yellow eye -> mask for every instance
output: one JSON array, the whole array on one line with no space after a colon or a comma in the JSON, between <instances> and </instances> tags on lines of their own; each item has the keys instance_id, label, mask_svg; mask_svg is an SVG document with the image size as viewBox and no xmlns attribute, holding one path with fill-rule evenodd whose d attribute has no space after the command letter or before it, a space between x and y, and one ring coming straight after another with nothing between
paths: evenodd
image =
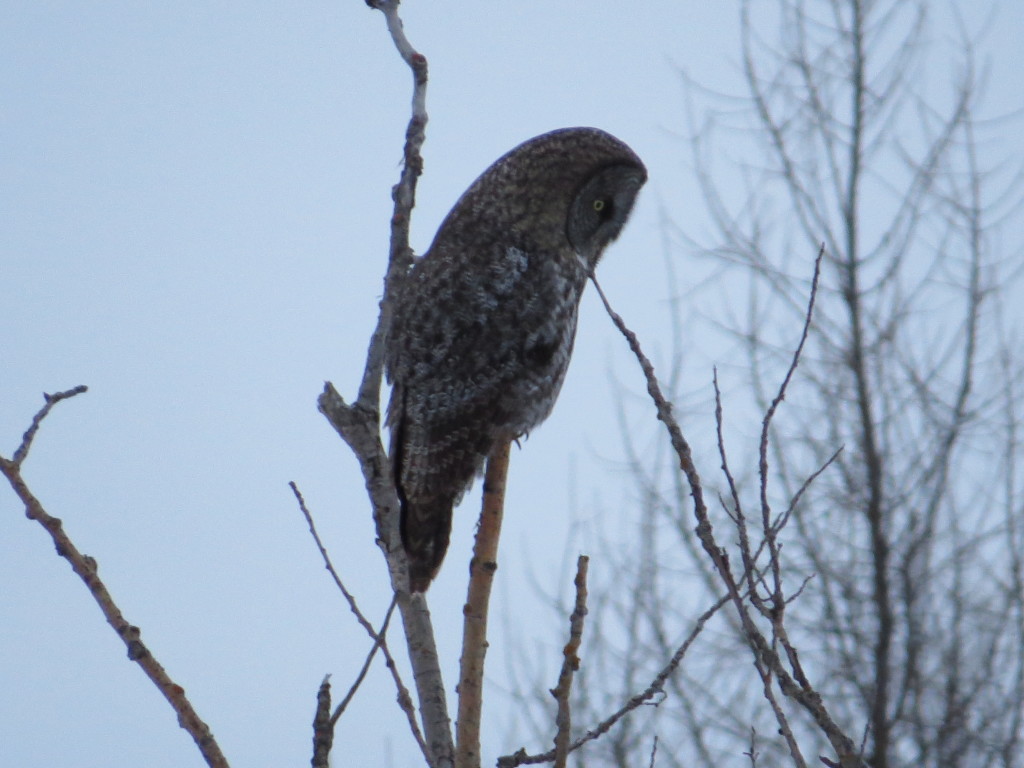
<instances>
[{"instance_id":1,"label":"yellow eye","mask_svg":"<svg viewBox=\"0 0 1024 768\"><path fill-rule=\"evenodd\" d=\"M599 212L603 211L606 205L605 200L601 199L595 199L593 202L593 208L595 212Z\"/></svg>"}]
</instances>

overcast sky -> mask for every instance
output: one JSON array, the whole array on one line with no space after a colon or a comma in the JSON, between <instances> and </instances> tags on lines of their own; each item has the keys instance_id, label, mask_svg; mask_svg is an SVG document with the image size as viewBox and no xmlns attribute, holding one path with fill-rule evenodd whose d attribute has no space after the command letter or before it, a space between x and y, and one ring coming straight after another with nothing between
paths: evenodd
<instances>
[{"instance_id":1,"label":"overcast sky","mask_svg":"<svg viewBox=\"0 0 1024 768\"><path fill-rule=\"evenodd\" d=\"M376 313L387 249L390 189L398 176L411 76L395 52L380 16L359 0L324 2L8 2L0 5L0 448L9 457L44 393L87 384L90 392L56 408L38 437L24 472L34 491L84 551L96 558L108 587L158 659L188 692L234 766L308 765L315 687L330 672L339 698L361 665L369 644L326 575L286 483L300 484L344 579L369 615L380 619L390 598L357 463L314 406L325 379L353 394ZM407 35L431 64L425 165L413 227L413 247L421 253L458 195L494 159L523 140L556 127L591 124L621 137L643 157L651 176L626 232L607 253L598 273L610 298L659 361L668 354L667 301L677 289L687 301L703 272L682 248L669 252L682 285L667 284L660 218L663 212L695 234L709 230L688 161L682 70L713 89L740 93L735 3L659 0L646 3L408 0L403 9ZM84 588L10 492L0 488L0 766L198 767L203 761L165 702L133 664ZM508 647L536 649L549 686L555 684L564 622L549 622L532 585L555 594L571 585L562 561L586 543L568 544L572 520L615 520L636 505L617 443L616 398L643 385L594 294L585 295L575 357L553 417L514 453L495 603L485 755L549 746L512 737L517 718L504 695ZM337 729L335 765L419 765L390 681L378 666ZM478 494L473 491L460 511L448 560L430 595L449 687L454 688L465 574ZM1024 3L999 3L980 52L990 71L985 98L992 116L1024 107L1019 59ZM695 329L691 387L706 386L717 353ZM941 51L952 38L946 4L938 3L931 43ZM980 29L989 5L961 2L969 29ZM391 647L405 656L396 632Z\"/></svg>"}]
</instances>

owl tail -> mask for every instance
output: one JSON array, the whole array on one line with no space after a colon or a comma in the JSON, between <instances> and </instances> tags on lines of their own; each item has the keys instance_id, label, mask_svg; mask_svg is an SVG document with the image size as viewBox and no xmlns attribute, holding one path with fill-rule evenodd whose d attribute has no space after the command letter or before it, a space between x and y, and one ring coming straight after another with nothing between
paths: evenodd
<instances>
[{"instance_id":1,"label":"owl tail","mask_svg":"<svg viewBox=\"0 0 1024 768\"><path fill-rule=\"evenodd\" d=\"M411 503L402 498L401 521L401 535L409 563L410 590L414 592L425 592L440 568L448 547L452 524L452 500L437 499L426 502Z\"/></svg>"},{"instance_id":2,"label":"owl tail","mask_svg":"<svg viewBox=\"0 0 1024 768\"><path fill-rule=\"evenodd\" d=\"M448 549L452 525L453 508L473 476L475 468L473 455L465 450L453 450L450 444L435 445L424 430L412 430L404 416L404 389L395 385L388 411L388 423L391 428L390 456L400 508L400 533L409 564L410 589L414 592L425 592L436 575Z\"/></svg>"}]
</instances>

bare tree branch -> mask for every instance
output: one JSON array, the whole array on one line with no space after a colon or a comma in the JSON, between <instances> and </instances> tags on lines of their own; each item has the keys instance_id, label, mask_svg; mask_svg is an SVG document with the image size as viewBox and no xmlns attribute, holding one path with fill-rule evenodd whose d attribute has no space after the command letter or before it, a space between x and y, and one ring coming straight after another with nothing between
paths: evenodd
<instances>
[{"instance_id":1,"label":"bare tree branch","mask_svg":"<svg viewBox=\"0 0 1024 768\"><path fill-rule=\"evenodd\" d=\"M380 630L376 633L380 640L373 644L356 678L351 685L349 690L335 709L330 719L331 725L335 725L347 708L365 677L378 650L384 647L383 640L386 636L388 626L397 602L393 600L386 614ZM415 720L415 709L408 691L399 678L394 660L389 654L386 658L386 664L397 682L398 694L398 703L409 719L411 728L426 758L426 748Z\"/></svg>"},{"instance_id":2,"label":"bare tree branch","mask_svg":"<svg viewBox=\"0 0 1024 768\"><path fill-rule=\"evenodd\" d=\"M166 699L176 713L179 725L191 735L207 764L212 768L227 768L228 764L208 725L196 713L183 688L172 680L141 639L141 630L126 620L98 574L98 563L94 558L81 553L64 530L61 519L50 516L25 482L21 474L21 467L42 422L57 403L87 391L86 387L80 386L71 390L44 396L46 403L35 415L12 459L0 458L0 470L24 505L27 517L40 523L52 538L58 555L64 558L87 587L109 624L125 644L129 659L138 665Z\"/></svg>"},{"instance_id":3,"label":"bare tree branch","mask_svg":"<svg viewBox=\"0 0 1024 768\"><path fill-rule=\"evenodd\" d=\"M729 596L724 596L698 617L693 628L681 645L677 648L669 662L652 681L645 690L631 697L621 708L592 728L571 744L570 751L578 749L588 742L596 739L606 733L630 712L649 702L657 695L664 695L664 687L678 667L696 639L712 616L730 600ZM515 768L521 765L550 762L555 759L555 750L536 755L529 755L522 748L513 754L500 757L497 762L498 768Z\"/></svg>"},{"instance_id":4,"label":"bare tree branch","mask_svg":"<svg viewBox=\"0 0 1024 768\"><path fill-rule=\"evenodd\" d=\"M703 500L700 478L692 461L690 450L672 413L670 404L665 400L652 365L643 352L635 335L612 309L599 285L593 280L608 314L625 338L637 358L646 380L648 391L657 409L659 419L666 425L681 468L689 481L695 516L698 522L696 530L699 540L717 570L740 620L746 640L754 654L755 664L765 683L765 694L771 704L794 759L799 766L803 762L786 717L775 701L769 682L774 676L782 693L802 706L812 717L818 727L834 748L843 766L860 766L862 762L854 743L837 724L808 680L797 660L795 649L787 644L786 649L792 672L785 667L780 658L754 622L745 603L742 592L729 564L728 553L717 542ZM785 639L781 616L784 600L772 607L779 615L779 620L772 623L773 633ZM805 330L809 326L817 278L815 277L807 309ZM749 544L743 548L744 563L750 561ZM767 537L778 535L769 523ZM784 394L788 374L780 390L779 401ZM815 273L819 270L822 250L820 248ZM799 358L795 357L790 374Z\"/></svg>"},{"instance_id":5,"label":"bare tree branch","mask_svg":"<svg viewBox=\"0 0 1024 768\"><path fill-rule=\"evenodd\" d=\"M481 760L480 747L480 730L483 707L483 675L487 646L487 625L489 601L494 574L497 569L497 555L503 512L506 483L510 453L510 443L506 442L497 446L488 458L484 480L482 509L477 531L471 563L467 599L464 608L464 625L460 673L456 747L456 768L479 768Z\"/></svg>"},{"instance_id":6,"label":"bare tree branch","mask_svg":"<svg viewBox=\"0 0 1024 768\"><path fill-rule=\"evenodd\" d=\"M42 422L56 404L64 400L87 392L88 388L84 385L80 385L69 390L50 395L44 393L45 406L34 415L30 426L24 434L21 442L12 457L12 462L18 470L27 457L35 436Z\"/></svg>"},{"instance_id":7,"label":"bare tree branch","mask_svg":"<svg viewBox=\"0 0 1024 768\"><path fill-rule=\"evenodd\" d=\"M577 564L577 572L574 582L576 595L575 606L570 618L570 638L563 650L563 662L557 685L551 692L557 703L555 747L554 768L565 768L570 748L571 726L571 716L570 697L574 672L578 669L580 664L579 653L587 610L587 577L589 558L580 554Z\"/></svg>"},{"instance_id":8,"label":"bare tree branch","mask_svg":"<svg viewBox=\"0 0 1024 768\"><path fill-rule=\"evenodd\" d=\"M333 743L334 730L331 715L330 676L326 675L317 692L317 704L313 727L314 734L313 743L313 756L311 762L312 768L329 768L331 750Z\"/></svg>"},{"instance_id":9,"label":"bare tree branch","mask_svg":"<svg viewBox=\"0 0 1024 768\"><path fill-rule=\"evenodd\" d=\"M388 266L378 320L368 345L366 364L356 402L349 406L329 382L318 400L318 407L356 456L363 474L373 511L379 545L384 553L403 621L431 768L452 768L454 748L444 686L427 603L423 593L409 594L407 563L399 532L399 505L390 464L380 438L380 388L383 371L384 342L390 323L394 289L405 276L412 259L408 238L417 180L422 170L421 148L424 141L427 118L425 99L428 71L426 58L412 47L405 35L398 11L399 0L367 0L368 5L384 14L390 36L413 76L411 115L406 132L403 166L399 181L393 189L394 211L392 218Z\"/></svg>"},{"instance_id":10,"label":"bare tree branch","mask_svg":"<svg viewBox=\"0 0 1024 768\"><path fill-rule=\"evenodd\" d=\"M413 90L410 119L406 131L403 167L399 181L393 190L394 210L391 222L390 254L379 318L368 346L367 359L357 401L363 408L379 413L379 396L383 367L384 339L390 322L391 306L389 299L394 286L403 278L412 262L412 251L409 245L409 231L418 178L422 172L423 163L420 151L425 140L425 130L428 118L426 110L426 89L428 78L427 58L415 50L405 35L402 21L398 13L400 0L366 0L368 6L381 11L384 15L389 33L400 55L410 69L413 77Z\"/></svg>"},{"instance_id":11,"label":"bare tree branch","mask_svg":"<svg viewBox=\"0 0 1024 768\"><path fill-rule=\"evenodd\" d=\"M407 717L411 731L428 763L430 759L428 749L417 722L414 708L409 692L402 679L386 641L386 631L394 608L397 602L397 594L389 607L380 631L376 631L371 623L360 610L353 596L346 587L334 567L330 557L317 531L313 517L305 502L304 498L294 482L288 483L294 494L327 570L348 604L351 611L373 642L371 649L356 679L330 719L330 724L332 728L345 710L361 684L378 649L382 652L387 666L392 676L397 692L397 701Z\"/></svg>"}]
</instances>

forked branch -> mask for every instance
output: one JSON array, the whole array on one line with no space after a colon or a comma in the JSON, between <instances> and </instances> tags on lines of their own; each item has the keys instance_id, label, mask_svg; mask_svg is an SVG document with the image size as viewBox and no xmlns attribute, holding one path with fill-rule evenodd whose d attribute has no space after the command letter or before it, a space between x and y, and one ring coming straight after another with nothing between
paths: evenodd
<instances>
[{"instance_id":1,"label":"forked branch","mask_svg":"<svg viewBox=\"0 0 1024 768\"><path fill-rule=\"evenodd\" d=\"M636 336L612 308L596 280L593 281L606 310L638 359L659 418L665 425L678 458L680 467L689 482L697 522L696 533L727 591L727 596L736 611L745 639L753 654L755 666L765 683L767 696L784 734L790 732L785 714L775 703L770 684L774 680L783 694L805 709L831 744L844 768L864 765L854 742L836 723L802 669L796 650L789 642L782 619L783 611L779 608L777 620L772 623L773 640L769 640L754 620L748 600L758 600L756 592L745 590L732 571L726 549L718 544L703 498L701 479L693 463L690 449L675 418L670 404L663 394L652 364L643 352ZM800 343L776 397L762 424L765 435L797 365L810 326L823 250L818 255ZM782 604L781 579L777 572L778 548L775 542L780 527L772 519L765 502L762 517L775 581L773 594ZM744 536L741 547L745 575L753 574L753 557L748 540ZM793 756L799 765L802 760L794 740L788 739ZM786 662L781 658L775 641L779 641L785 652ZM766 472L766 461L762 452L762 472ZM736 519L741 520L742 510L736 509Z\"/></svg>"},{"instance_id":2,"label":"forked branch","mask_svg":"<svg viewBox=\"0 0 1024 768\"><path fill-rule=\"evenodd\" d=\"M627 715L639 707L649 703L657 696L664 698L664 688L670 677L675 673L685 656L712 616L728 602L729 598L726 596L721 598L698 617L691 631L678 647L665 667L661 669L646 689L634 695L615 712L588 730L571 744L569 751L574 751L605 734ZM547 763L555 760L556 754L554 749L544 753L531 755L521 748L514 753L499 758L497 762L498 768L515 768L522 765Z\"/></svg>"},{"instance_id":3,"label":"forked branch","mask_svg":"<svg viewBox=\"0 0 1024 768\"><path fill-rule=\"evenodd\" d=\"M454 748L443 682L428 608L423 594L409 594L407 563L399 532L399 503L390 464L381 439L380 389L384 364L384 343L391 318L394 289L401 282L412 260L409 244L409 225L415 201L416 184L423 166L420 150L424 141L427 118L425 100L428 70L426 58L415 50L406 38L398 12L399 0L366 0L369 7L382 11L393 43L414 76L411 114L406 132L401 175L393 190L394 210L392 215L388 265L378 319L368 345L366 362L356 401L349 406L329 381L318 399L318 407L356 456L362 472L373 511L378 542L386 559L392 586L402 618L417 692L424 735L432 768L452 768Z\"/></svg>"}]
</instances>

